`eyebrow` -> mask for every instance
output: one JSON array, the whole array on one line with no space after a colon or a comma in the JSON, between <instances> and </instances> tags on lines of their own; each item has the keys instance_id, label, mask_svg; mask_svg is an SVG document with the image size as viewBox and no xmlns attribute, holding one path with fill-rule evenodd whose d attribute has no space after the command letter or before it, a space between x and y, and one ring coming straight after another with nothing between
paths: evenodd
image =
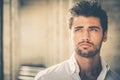
<instances>
[{"instance_id":1,"label":"eyebrow","mask_svg":"<svg viewBox=\"0 0 120 80\"><path fill-rule=\"evenodd\" d=\"M74 28L83 28L83 26L77 26Z\"/></svg>"},{"instance_id":2,"label":"eyebrow","mask_svg":"<svg viewBox=\"0 0 120 80\"><path fill-rule=\"evenodd\" d=\"M100 27L96 26L89 26L89 28L95 28L100 29Z\"/></svg>"},{"instance_id":3,"label":"eyebrow","mask_svg":"<svg viewBox=\"0 0 120 80\"><path fill-rule=\"evenodd\" d=\"M95 28L100 29L100 27L96 26L90 26L87 28ZM74 28L83 28L85 26L77 26Z\"/></svg>"}]
</instances>

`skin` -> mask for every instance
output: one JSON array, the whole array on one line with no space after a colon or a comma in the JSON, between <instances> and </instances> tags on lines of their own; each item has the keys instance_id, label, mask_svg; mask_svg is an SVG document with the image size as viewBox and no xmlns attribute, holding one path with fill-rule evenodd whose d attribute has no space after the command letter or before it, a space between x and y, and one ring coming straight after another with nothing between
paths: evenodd
<instances>
[{"instance_id":1,"label":"skin","mask_svg":"<svg viewBox=\"0 0 120 80\"><path fill-rule=\"evenodd\" d=\"M78 63L80 70L80 74L78 75L80 75L82 80L96 80L98 76L102 69L101 65L100 56L100 49L103 41L104 43L107 39L107 31L103 33L102 27L101 26L100 19L98 17L90 16L89 17L83 16L76 16L78 17L74 17L71 30L71 36L73 44L75 51L75 57Z\"/></svg>"}]
</instances>

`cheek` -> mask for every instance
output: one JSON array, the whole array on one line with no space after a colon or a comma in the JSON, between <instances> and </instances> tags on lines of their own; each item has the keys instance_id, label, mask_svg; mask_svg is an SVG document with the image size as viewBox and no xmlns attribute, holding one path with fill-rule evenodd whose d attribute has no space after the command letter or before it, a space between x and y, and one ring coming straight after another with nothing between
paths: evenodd
<instances>
[{"instance_id":1,"label":"cheek","mask_svg":"<svg viewBox=\"0 0 120 80\"><path fill-rule=\"evenodd\" d=\"M80 41L80 37L81 39L80 35L76 34L73 35L73 40L75 44L79 43Z\"/></svg>"},{"instance_id":2,"label":"cheek","mask_svg":"<svg viewBox=\"0 0 120 80\"><path fill-rule=\"evenodd\" d=\"M102 42L103 38L102 34L97 35L99 34L93 34L91 40L92 42L96 44L100 44Z\"/></svg>"}]
</instances>

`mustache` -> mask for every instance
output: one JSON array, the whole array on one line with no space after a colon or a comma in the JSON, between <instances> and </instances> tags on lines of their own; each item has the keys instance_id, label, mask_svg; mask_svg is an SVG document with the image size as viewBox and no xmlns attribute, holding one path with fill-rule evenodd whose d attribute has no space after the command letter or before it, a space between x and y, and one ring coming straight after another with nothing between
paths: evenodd
<instances>
[{"instance_id":1,"label":"mustache","mask_svg":"<svg viewBox=\"0 0 120 80\"><path fill-rule=\"evenodd\" d=\"M78 45L79 45L83 43L87 43L93 45L94 45L94 43L87 41L81 41L83 42L79 42Z\"/></svg>"}]
</instances>

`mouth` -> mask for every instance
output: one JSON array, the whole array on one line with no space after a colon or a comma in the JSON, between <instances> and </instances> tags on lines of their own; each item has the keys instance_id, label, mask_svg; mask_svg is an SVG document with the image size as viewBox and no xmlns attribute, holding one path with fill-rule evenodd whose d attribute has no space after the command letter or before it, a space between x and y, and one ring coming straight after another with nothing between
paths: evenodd
<instances>
[{"instance_id":1,"label":"mouth","mask_svg":"<svg viewBox=\"0 0 120 80\"><path fill-rule=\"evenodd\" d=\"M92 46L91 45L90 43L81 43L80 46L84 48L88 48Z\"/></svg>"}]
</instances>

